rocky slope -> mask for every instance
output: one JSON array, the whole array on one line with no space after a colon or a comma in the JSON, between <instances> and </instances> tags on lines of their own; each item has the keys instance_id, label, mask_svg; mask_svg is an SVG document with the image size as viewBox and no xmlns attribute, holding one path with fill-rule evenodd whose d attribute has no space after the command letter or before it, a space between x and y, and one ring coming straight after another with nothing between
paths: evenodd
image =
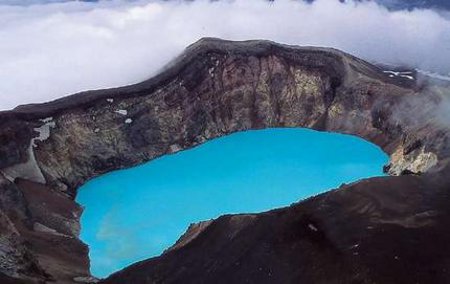
<instances>
[{"instance_id":1,"label":"rocky slope","mask_svg":"<svg viewBox=\"0 0 450 284\"><path fill-rule=\"evenodd\" d=\"M345 281L367 282L407 280L414 275L401 272L397 276L387 273L395 268L390 262L381 261L394 246L404 253L415 247L419 258L411 266L431 260L430 271L434 271L450 255L435 241L429 245L424 235L438 232L445 236L447 212L441 202L445 202L447 181L440 178L446 170L450 150L447 108L448 86L409 76L395 75L337 50L320 48L286 46L265 41L230 42L216 39L203 39L191 46L159 75L139 84L113 89L84 92L45 104L21 106L11 111L0 112L0 260L1 277L41 282L54 280L58 283L90 282L87 247L78 240L80 208L73 200L78 187L89 179L112 170L132 166L166 154L189 148L214 138L238 131L271 127L306 127L320 130L354 134L375 143L391 156L391 163L385 168L391 175L416 174L363 181L288 208L251 216L226 216L212 222L193 227L179 243L162 257L138 264L105 280L111 283L201 282L219 281L252 282L326 281L324 277ZM357 240L367 242L358 261L344 248ZM406 244L400 247L396 241L407 234ZM423 252L419 247L435 248ZM313 259L317 260L313 266L308 263ZM423 273L424 280L431 274ZM377 230L366 231L369 226Z\"/></svg>"},{"instance_id":2,"label":"rocky slope","mask_svg":"<svg viewBox=\"0 0 450 284\"><path fill-rule=\"evenodd\" d=\"M256 215L242 215L224 216L206 225L198 236L182 246L159 257L135 264L111 276L102 283L328 283L450 283L449 265L450 251L447 243L450 236L449 221L449 187L437 185L422 177L410 176L376 178L341 187L337 190L305 201L290 207Z\"/></svg>"}]
</instances>

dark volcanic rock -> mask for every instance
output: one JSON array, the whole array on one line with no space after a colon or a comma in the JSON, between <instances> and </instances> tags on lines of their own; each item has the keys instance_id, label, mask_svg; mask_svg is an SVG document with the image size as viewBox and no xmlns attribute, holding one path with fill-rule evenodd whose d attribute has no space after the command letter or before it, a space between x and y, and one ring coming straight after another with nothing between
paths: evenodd
<instances>
[{"instance_id":1,"label":"dark volcanic rock","mask_svg":"<svg viewBox=\"0 0 450 284\"><path fill-rule=\"evenodd\" d=\"M447 244L450 235L448 202L450 189L429 184L423 177L398 177L376 178L360 182L299 203L290 207L256 215L243 215L223 216L212 222L194 239L182 247L156 258L135 264L126 269L111 276L102 283L328 283L450 283L450 273L448 269L450 258L450 248Z\"/></svg>"},{"instance_id":2,"label":"dark volcanic rock","mask_svg":"<svg viewBox=\"0 0 450 284\"><path fill-rule=\"evenodd\" d=\"M412 174L398 177L365 180L292 206L263 214L226 216L209 223L194 225L184 237L161 257L139 263L107 279L106 283L203 282L243 282L380 283L441 282L447 279L446 265L449 254L445 246L449 217L445 205L448 180L444 178L450 153L448 124L440 116L448 89L444 85L416 83L416 81L390 77L377 67L335 49L292 47L265 41L232 42L213 39L203 39L190 47L158 76L139 84L113 89L85 92L44 104L22 106L0 114L0 178L9 189L0 198L1 212L5 217L0 222L6 228L1 231L0 246L14 253L0 255L13 264L8 269L0 266L0 272L10 277L26 280L54 279L59 283L90 281L87 248L78 240L80 208L73 201L77 188L89 179L111 170L133 166L165 154L189 148L214 138L238 131L271 127L303 127L358 135L382 147L391 157L390 165L386 167L391 175ZM18 244L7 241L13 233ZM439 234L439 238L432 239L429 234Z\"/></svg>"}]
</instances>

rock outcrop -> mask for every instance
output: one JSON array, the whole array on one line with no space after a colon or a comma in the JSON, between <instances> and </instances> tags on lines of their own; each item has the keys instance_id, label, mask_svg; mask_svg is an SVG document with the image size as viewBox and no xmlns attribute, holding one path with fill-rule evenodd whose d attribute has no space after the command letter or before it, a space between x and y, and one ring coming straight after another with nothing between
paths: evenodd
<instances>
[{"instance_id":1,"label":"rock outcrop","mask_svg":"<svg viewBox=\"0 0 450 284\"><path fill-rule=\"evenodd\" d=\"M289 207L255 215L241 215L223 216L212 222L194 239L175 250L171 250L159 257L137 263L111 276L102 283L108 284L125 283L387 283L450 283L450 273L448 269L450 250L447 243L450 236L448 203L450 187L432 182L427 178L416 176L396 176L365 180L307 200Z\"/></svg>"},{"instance_id":2,"label":"rock outcrop","mask_svg":"<svg viewBox=\"0 0 450 284\"><path fill-rule=\"evenodd\" d=\"M224 216L212 222L193 227L177 245L159 258L138 264L109 278L106 283L198 282L220 281L281 282L298 281L323 282L326 277L335 277L337 283L353 281L366 283L403 281L415 276L403 271L396 276L387 273L396 267L383 260L388 250L396 246L401 234L412 235L405 240L429 249L414 265L431 258L433 262L429 269L437 269L449 255L444 249L439 253L421 234L442 230L442 236L446 236L445 222L450 219L441 203L445 200L447 183L444 178L450 153L449 124L444 114L449 87L444 84L429 83L421 78L395 77L364 61L334 49L286 46L266 41L231 42L214 39L203 39L191 46L159 75L142 83L119 88L85 92L43 104L21 106L13 110L0 113L0 234L0 271L4 277L37 282L54 280L58 283L91 282L87 249L78 239L81 208L73 201L78 187L89 179L112 170L133 166L166 154L189 148L211 139L239 131L272 127L302 127L357 135L380 146L392 159L386 170L392 177L362 181L287 208L256 215ZM359 258L348 251L346 245L357 245ZM417 279L431 279L423 272ZM414 244L400 246L402 252ZM307 263L316 258L315 267Z\"/></svg>"}]
</instances>

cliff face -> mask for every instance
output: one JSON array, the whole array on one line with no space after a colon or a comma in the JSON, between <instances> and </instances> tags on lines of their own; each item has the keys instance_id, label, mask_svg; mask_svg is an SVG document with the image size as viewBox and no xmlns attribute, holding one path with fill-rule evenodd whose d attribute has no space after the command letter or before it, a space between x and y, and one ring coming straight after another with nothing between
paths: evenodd
<instances>
[{"instance_id":1,"label":"cliff face","mask_svg":"<svg viewBox=\"0 0 450 284\"><path fill-rule=\"evenodd\" d=\"M392 175L429 172L438 175L445 168L450 152L448 125L439 117L447 86L418 83L423 81L402 77L392 77L376 67L342 52L330 49L291 47L264 41L232 42L213 39L203 39L191 46L159 75L142 83L121 88L86 92L44 104L22 106L10 111L0 113L0 147L1 225L0 254L10 266L0 268L2 274L23 279L55 279L59 282L89 281L87 249L78 239L80 208L73 200L77 188L88 179L112 170L136 165L162 155L189 148L214 138L238 131L271 127L303 127L358 135L382 147L391 157L391 163L385 169ZM197 242L216 225L223 227L210 237L219 240L233 228L224 226L221 222L236 220L240 227L248 227L255 222L266 228L255 232L255 240L278 220L268 217L278 213L269 213L252 216L224 217L207 226L200 232L190 232L188 237L164 256L163 260L184 250L186 244ZM370 180L356 184L358 189L373 199L369 192L378 183ZM289 212L281 223L294 221L294 207L277 212ZM389 178L382 187L390 187L396 192L394 178ZM399 178L407 183L426 178L409 176ZM350 199L342 203L353 201L353 194L337 192L325 195L342 194ZM280 260L288 247L282 246ZM356 215L355 211L341 212ZM198 266L204 260L198 258ZM165 274L155 270L158 275Z\"/></svg>"},{"instance_id":2,"label":"cliff face","mask_svg":"<svg viewBox=\"0 0 450 284\"><path fill-rule=\"evenodd\" d=\"M261 214L223 216L202 228L197 237L156 258L137 263L111 276L102 283L113 284L122 283L337 283L449 283L450 277L448 266L450 259L450 249L447 244L450 236L448 203L450 187L436 184L424 177L410 176L374 178L356 183L285 208ZM191 226L194 231L199 228Z\"/></svg>"}]
</instances>

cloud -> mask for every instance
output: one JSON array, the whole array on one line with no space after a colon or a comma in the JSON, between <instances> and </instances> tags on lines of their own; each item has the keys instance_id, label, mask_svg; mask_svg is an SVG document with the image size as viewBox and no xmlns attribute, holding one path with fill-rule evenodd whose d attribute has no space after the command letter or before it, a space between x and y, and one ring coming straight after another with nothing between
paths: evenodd
<instances>
[{"instance_id":1,"label":"cloud","mask_svg":"<svg viewBox=\"0 0 450 284\"><path fill-rule=\"evenodd\" d=\"M338 48L372 61L416 66L425 69L446 74L450 72L450 24L449 18L430 10L390 11L374 3L345 4L332 0L319 0L310 5L300 1L280 0L269 2L261 0L209 1L202 0L190 1L148 1L101 1L97 3L71 2L23 6L0 5L0 109L9 109L21 104L47 101L83 90L111 87L138 82L155 75L164 65L181 52L186 46L204 36L210 36L236 40L253 39L268 39L288 44L330 46Z\"/></svg>"}]
</instances>

